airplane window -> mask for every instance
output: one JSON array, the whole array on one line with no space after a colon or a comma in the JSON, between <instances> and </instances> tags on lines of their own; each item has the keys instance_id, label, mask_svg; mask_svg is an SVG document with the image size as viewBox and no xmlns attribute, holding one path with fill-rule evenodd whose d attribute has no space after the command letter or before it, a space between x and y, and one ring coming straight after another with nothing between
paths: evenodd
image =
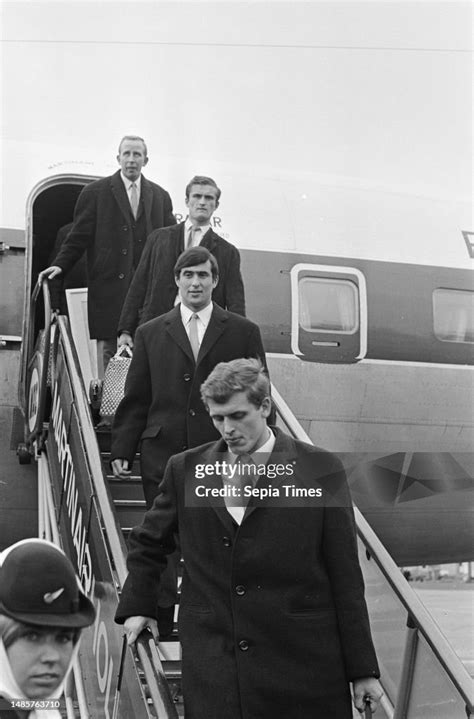
<instances>
[{"instance_id":1,"label":"airplane window","mask_svg":"<svg viewBox=\"0 0 474 719\"><path fill-rule=\"evenodd\" d=\"M358 289L354 283L347 280L336 280L314 277L303 277L299 283L299 306L300 310L299 323L301 328L309 332L333 332L351 334L357 333L359 326Z\"/></svg>"},{"instance_id":2,"label":"airplane window","mask_svg":"<svg viewBox=\"0 0 474 719\"><path fill-rule=\"evenodd\" d=\"M443 341L458 342L474 342L474 292L457 290L437 289L433 293L433 310L434 332L437 338Z\"/></svg>"}]
</instances>

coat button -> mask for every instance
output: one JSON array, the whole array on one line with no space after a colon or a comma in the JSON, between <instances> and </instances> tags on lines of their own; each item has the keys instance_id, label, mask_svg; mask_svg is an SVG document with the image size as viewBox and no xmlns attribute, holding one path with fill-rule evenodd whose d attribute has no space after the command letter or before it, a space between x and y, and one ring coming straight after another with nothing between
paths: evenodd
<instances>
[{"instance_id":1,"label":"coat button","mask_svg":"<svg viewBox=\"0 0 474 719\"><path fill-rule=\"evenodd\" d=\"M235 587L235 591L238 596L243 596L246 592L246 588L242 585L238 585Z\"/></svg>"},{"instance_id":2,"label":"coat button","mask_svg":"<svg viewBox=\"0 0 474 719\"><path fill-rule=\"evenodd\" d=\"M189 381L191 380L191 376L190 375L186 373L183 377L184 381L188 382Z\"/></svg>"},{"instance_id":3,"label":"coat button","mask_svg":"<svg viewBox=\"0 0 474 719\"><path fill-rule=\"evenodd\" d=\"M127 229L129 229L127 225L126 225L122 227L123 231L125 231L125 232L129 230Z\"/></svg>"},{"instance_id":4,"label":"coat button","mask_svg":"<svg viewBox=\"0 0 474 719\"><path fill-rule=\"evenodd\" d=\"M128 249L124 248L123 250L122 248L122 253L123 255L127 255L128 251Z\"/></svg>"},{"instance_id":5,"label":"coat button","mask_svg":"<svg viewBox=\"0 0 474 719\"><path fill-rule=\"evenodd\" d=\"M247 651L249 647L249 645L248 641L244 640L241 640L238 644L240 650L243 651Z\"/></svg>"},{"instance_id":6,"label":"coat button","mask_svg":"<svg viewBox=\"0 0 474 719\"><path fill-rule=\"evenodd\" d=\"M182 451L186 451L187 449L187 445L183 445L182 447Z\"/></svg>"},{"instance_id":7,"label":"coat button","mask_svg":"<svg viewBox=\"0 0 474 719\"><path fill-rule=\"evenodd\" d=\"M121 272L118 276L119 279L124 279L125 275L122 273Z\"/></svg>"},{"instance_id":8,"label":"coat button","mask_svg":"<svg viewBox=\"0 0 474 719\"><path fill-rule=\"evenodd\" d=\"M193 417L197 414L196 413L195 410L191 409L189 411L189 415Z\"/></svg>"},{"instance_id":9,"label":"coat button","mask_svg":"<svg viewBox=\"0 0 474 719\"><path fill-rule=\"evenodd\" d=\"M222 539L223 543L226 547L230 547L232 543L230 538L226 536L225 535Z\"/></svg>"}]
</instances>

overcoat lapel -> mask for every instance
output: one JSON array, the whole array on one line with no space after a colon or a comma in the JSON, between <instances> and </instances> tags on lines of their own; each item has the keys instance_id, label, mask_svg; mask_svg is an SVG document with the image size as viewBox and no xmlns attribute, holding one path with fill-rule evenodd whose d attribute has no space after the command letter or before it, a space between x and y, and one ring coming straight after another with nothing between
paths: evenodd
<instances>
[{"instance_id":1,"label":"overcoat lapel","mask_svg":"<svg viewBox=\"0 0 474 719\"><path fill-rule=\"evenodd\" d=\"M166 319L167 331L173 340L183 351L190 359L194 363L194 358L190 343L181 319L180 307L178 304L169 314L169 318Z\"/></svg>"},{"instance_id":2,"label":"overcoat lapel","mask_svg":"<svg viewBox=\"0 0 474 719\"><path fill-rule=\"evenodd\" d=\"M280 431L277 427L272 428L276 435L276 439L274 447L269 459L269 463L273 462L286 463L296 461L297 453L295 444L292 438ZM213 498L210 505L227 529L231 532L235 532L237 527L226 507L225 502L223 498ZM221 455L228 452L228 448L224 440L220 440L202 455L202 461L205 463L213 464L217 456ZM206 477L206 486L212 488L217 488L221 489L223 485L221 476L216 473ZM256 499L252 496L247 507L243 519L244 522L259 507ZM288 479L285 477L279 477L271 482L276 487L283 484Z\"/></svg>"},{"instance_id":3,"label":"overcoat lapel","mask_svg":"<svg viewBox=\"0 0 474 719\"><path fill-rule=\"evenodd\" d=\"M202 341L197 359L197 365L199 365L219 338L220 338L226 328L226 324L228 316L227 312L214 303L213 307L213 311L207 328Z\"/></svg>"},{"instance_id":4,"label":"overcoat lapel","mask_svg":"<svg viewBox=\"0 0 474 719\"><path fill-rule=\"evenodd\" d=\"M127 223L130 223L131 217L131 209L126 190L119 171L111 176L111 189L115 199Z\"/></svg>"},{"instance_id":5,"label":"overcoat lapel","mask_svg":"<svg viewBox=\"0 0 474 719\"><path fill-rule=\"evenodd\" d=\"M201 344L197 360L198 366L224 331L226 327L227 313L218 306L214 304L212 314ZM188 336L183 326L179 304L171 312L169 317L166 321L167 325L167 330L172 338L190 358L194 362L194 358Z\"/></svg>"},{"instance_id":6,"label":"overcoat lapel","mask_svg":"<svg viewBox=\"0 0 474 719\"><path fill-rule=\"evenodd\" d=\"M276 436L274 447L267 464L274 463L280 463L285 464L295 462L297 456L296 447L293 439L279 430L278 428L274 427L273 430ZM244 522L258 507L258 502L256 498L252 497L249 502L246 509L243 520ZM289 480L286 476L279 476L272 480L272 485L277 488ZM265 474L257 481L256 486L263 485L265 481Z\"/></svg>"},{"instance_id":7,"label":"overcoat lapel","mask_svg":"<svg viewBox=\"0 0 474 719\"><path fill-rule=\"evenodd\" d=\"M223 496L216 498L212 498L210 505L217 515L229 533L234 534L236 530L237 526L227 509ZM220 440L202 455L202 461L212 465L217 457L228 452L228 448L224 440ZM206 477L206 487L222 489L223 484L221 475L215 473Z\"/></svg>"},{"instance_id":8,"label":"overcoat lapel","mask_svg":"<svg viewBox=\"0 0 474 719\"><path fill-rule=\"evenodd\" d=\"M202 246L209 250L212 254L216 244L216 235L210 227L200 242L200 246Z\"/></svg>"},{"instance_id":9,"label":"overcoat lapel","mask_svg":"<svg viewBox=\"0 0 474 719\"><path fill-rule=\"evenodd\" d=\"M153 231L151 216L153 200L153 191L151 185L142 174L141 177L141 195L137 217L139 217L141 213L141 208L143 207L145 215L146 227L146 232L147 236Z\"/></svg>"}]
</instances>

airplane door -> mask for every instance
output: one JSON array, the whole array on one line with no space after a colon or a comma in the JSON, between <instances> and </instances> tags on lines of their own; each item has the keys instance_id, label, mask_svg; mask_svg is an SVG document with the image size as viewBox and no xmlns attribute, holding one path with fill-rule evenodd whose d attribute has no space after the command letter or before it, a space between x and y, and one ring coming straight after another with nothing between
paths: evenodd
<instances>
[{"instance_id":1,"label":"airplane door","mask_svg":"<svg viewBox=\"0 0 474 719\"><path fill-rule=\"evenodd\" d=\"M365 278L360 270L349 267L299 263L291 269L292 320L291 325L291 343L293 353L301 359L309 361L328 363L354 363L366 356L367 346L367 298Z\"/></svg>"}]
</instances>

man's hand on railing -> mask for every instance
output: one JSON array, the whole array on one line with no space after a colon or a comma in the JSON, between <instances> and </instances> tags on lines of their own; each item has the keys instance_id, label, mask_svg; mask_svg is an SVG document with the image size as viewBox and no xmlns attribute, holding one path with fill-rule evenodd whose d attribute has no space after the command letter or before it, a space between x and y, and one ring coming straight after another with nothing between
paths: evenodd
<instances>
[{"instance_id":1,"label":"man's hand on railing","mask_svg":"<svg viewBox=\"0 0 474 719\"><path fill-rule=\"evenodd\" d=\"M113 471L114 476L121 479L127 479L131 474L131 469L129 469L129 461L126 459L118 458L111 461L111 467Z\"/></svg>"},{"instance_id":2,"label":"man's hand on railing","mask_svg":"<svg viewBox=\"0 0 474 719\"><path fill-rule=\"evenodd\" d=\"M58 266L53 265L41 271L38 278L38 282L42 282L45 279L52 279L58 275L62 273L62 268Z\"/></svg>"},{"instance_id":3,"label":"man's hand on railing","mask_svg":"<svg viewBox=\"0 0 474 719\"><path fill-rule=\"evenodd\" d=\"M122 346L126 345L130 347L130 349L133 349L133 340L130 334L126 332L122 332L119 336L117 340L117 347L118 349Z\"/></svg>"},{"instance_id":4,"label":"man's hand on railing","mask_svg":"<svg viewBox=\"0 0 474 719\"><path fill-rule=\"evenodd\" d=\"M371 711L375 712L383 693L382 687L377 679L373 677L355 679L353 682L353 697L354 705L358 711L362 714L368 705Z\"/></svg>"},{"instance_id":5,"label":"man's hand on railing","mask_svg":"<svg viewBox=\"0 0 474 719\"><path fill-rule=\"evenodd\" d=\"M149 628L156 642L159 642L159 634L156 620L150 617L140 616L132 616L125 619L124 626L125 634L127 638L127 642L130 647L137 639L139 635L145 628Z\"/></svg>"}]
</instances>

